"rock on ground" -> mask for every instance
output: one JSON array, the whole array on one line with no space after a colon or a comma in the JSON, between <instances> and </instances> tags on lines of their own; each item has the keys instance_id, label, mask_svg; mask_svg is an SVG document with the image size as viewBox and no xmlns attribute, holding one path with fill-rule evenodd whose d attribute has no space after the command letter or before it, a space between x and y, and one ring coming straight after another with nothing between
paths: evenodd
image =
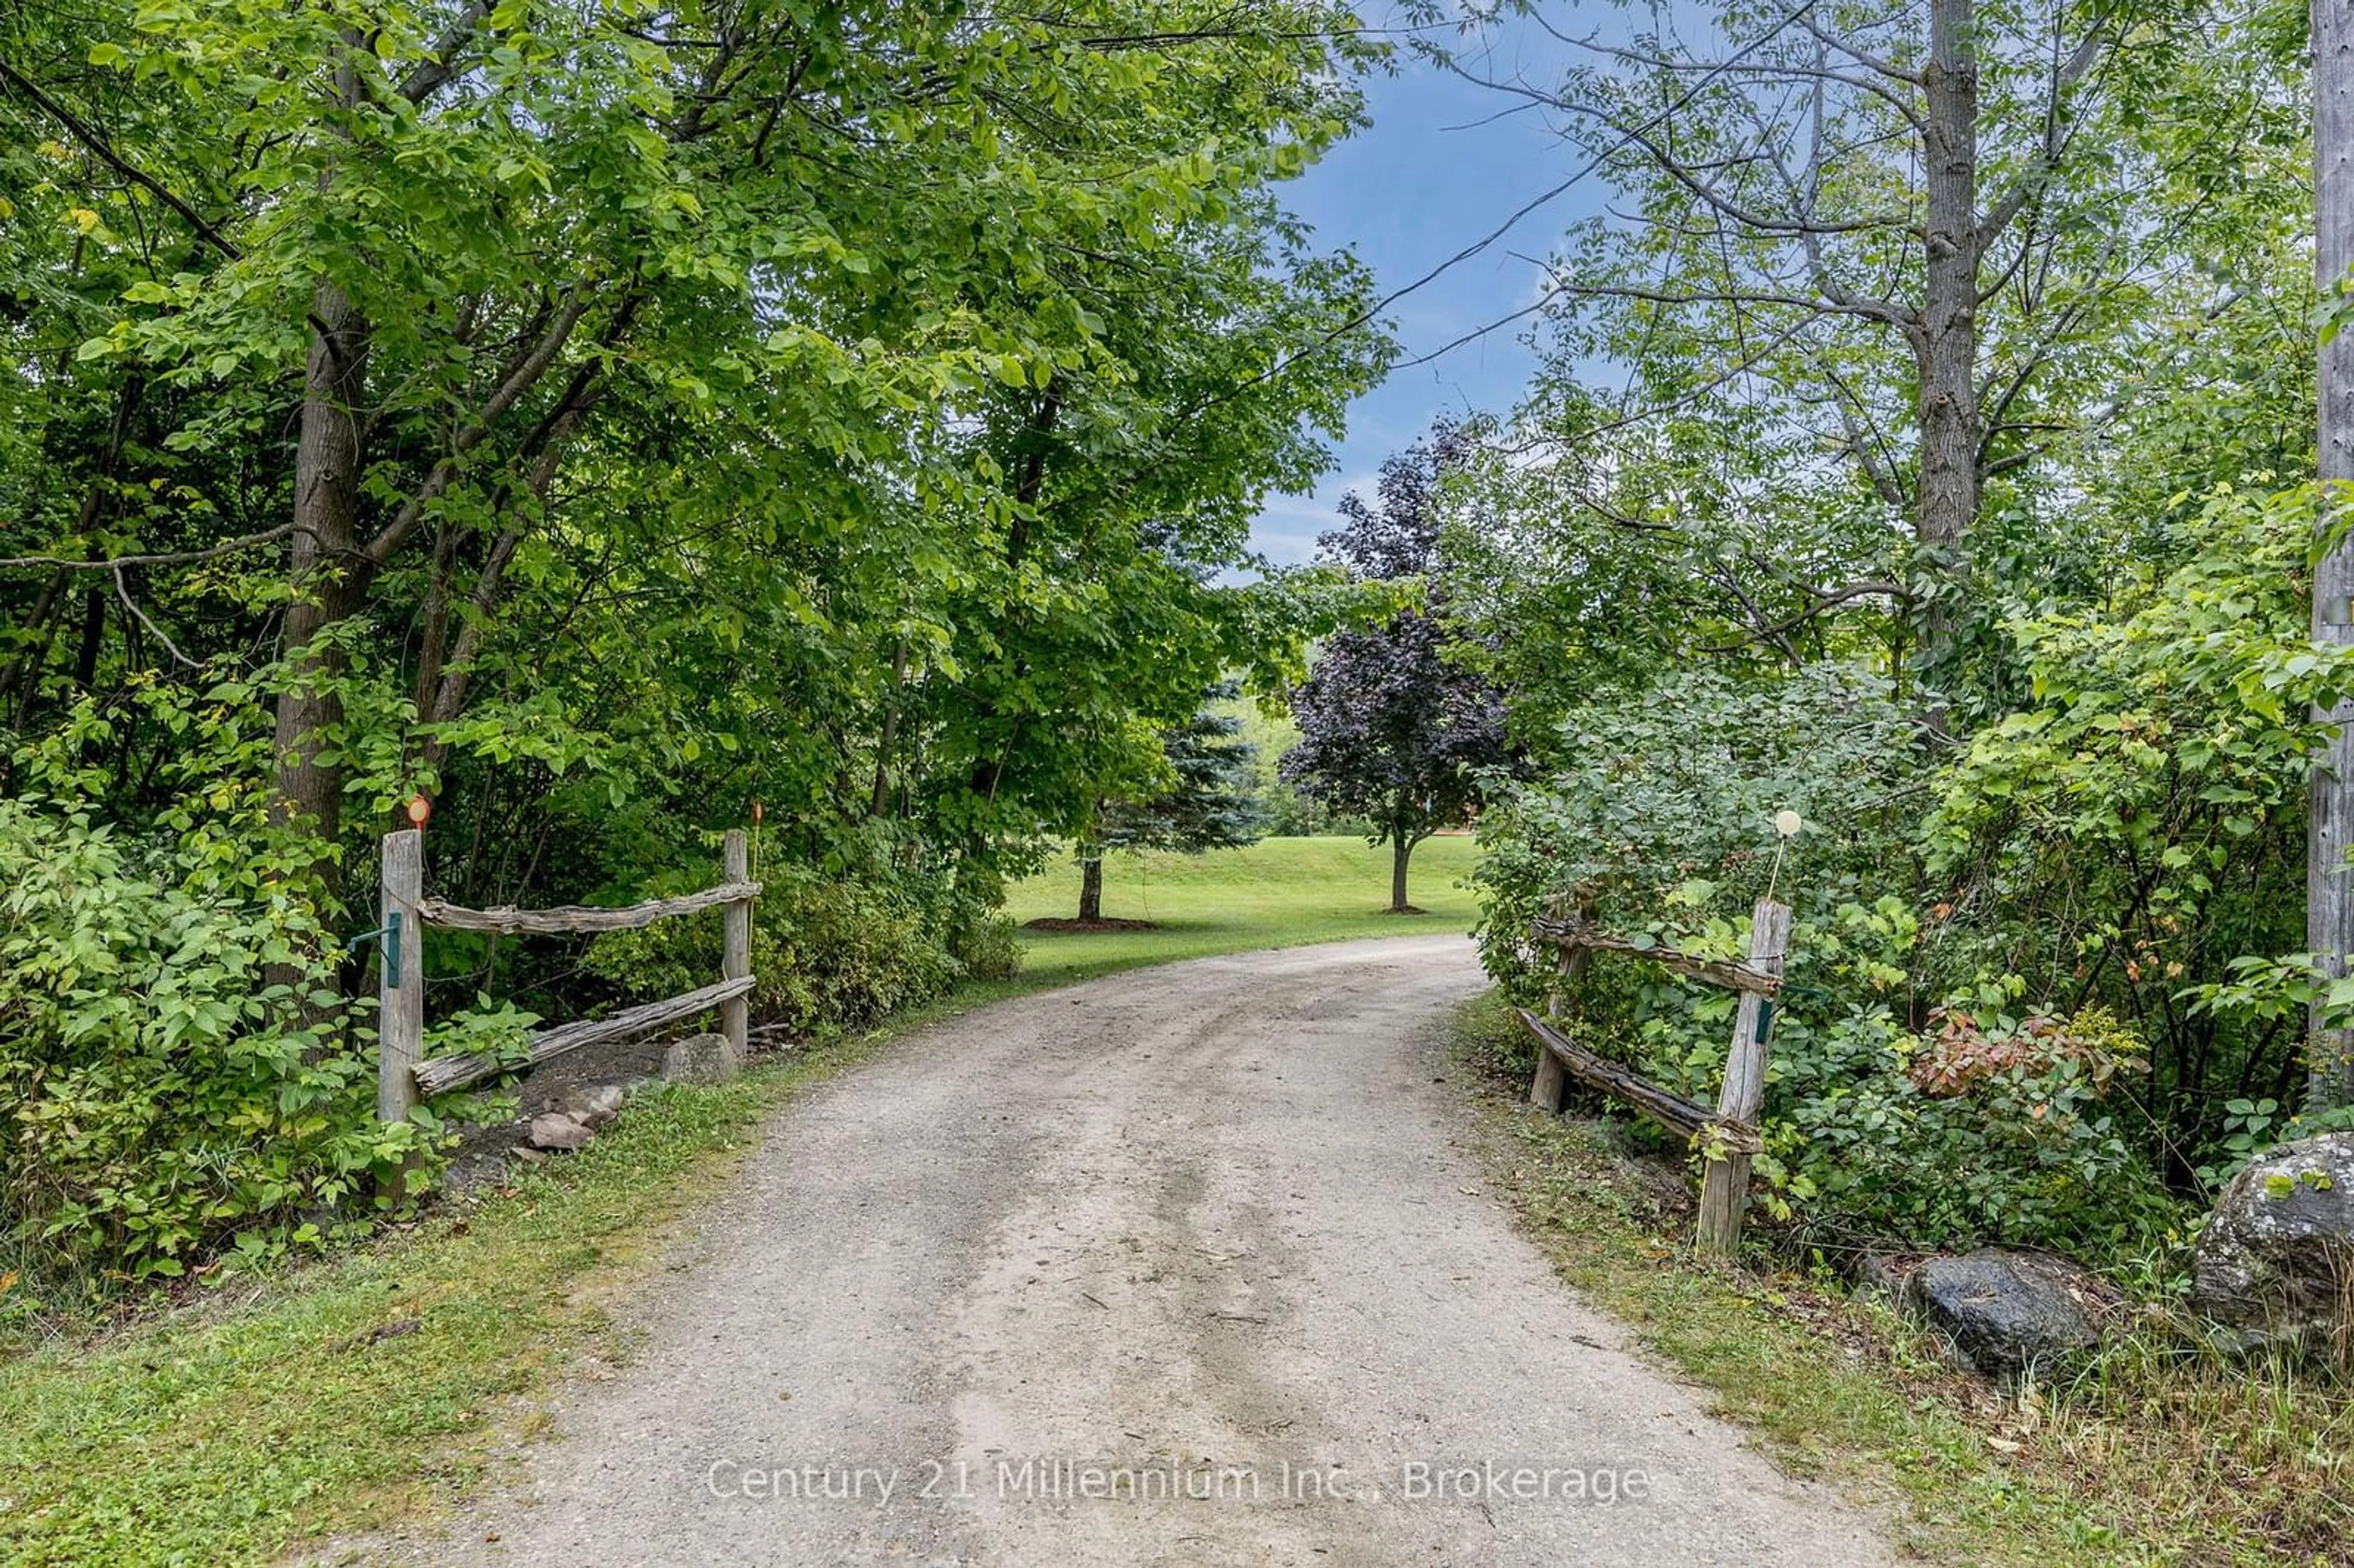
<instances>
[{"instance_id":1,"label":"rock on ground","mask_svg":"<svg viewBox=\"0 0 2354 1568\"><path fill-rule=\"evenodd\" d=\"M672 1044L665 1054L662 1075L670 1082L709 1086L730 1081L741 1072L742 1057L726 1036L714 1033L689 1036Z\"/></svg>"},{"instance_id":2,"label":"rock on ground","mask_svg":"<svg viewBox=\"0 0 2354 1568\"><path fill-rule=\"evenodd\" d=\"M1972 1365L1988 1377L2009 1377L2093 1348L2100 1340L2099 1320L2114 1295L2087 1270L2052 1255L1986 1248L1960 1256L1931 1258L1903 1280L1903 1301L1909 1311L1946 1333Z\"/></svg>"},{"instance_id":3,"label":"rock on ground","mask_svg":"<svg viewBox=\"0 0 2354 1568\"><path fill-rule=\"evenodd\" d=\"M552 1110L573 1117L593 1129L600 1128L617 1117L625 1103L625 1091L618 1085L605 1084L569 1088L550 1106Z\"/></svg>"},{"instance_id":4,"label":"rock on ground","mask_svg":"<svg viewBox=\"0 0 2354 1568\"><path fill-rule=\"evenodd\" d=\"M2328 1349L2354 1331L2354 1133L2331 1133L2280 1145L2250 1165L2227 1185L2199 1240L2192 1304L2232 1335L2242 1348Z\"/></svg>"},{"instance_id":5,"label":"rock on ground","mask_svg":"<svg viewBox=\"0 0 2354 1568\"><path fill-rule=\"evenodd\" d=\"M543 1150L576 1150L587 1145L593 1138L593 1129L578 1118L560 1112L551 1112L535 1118L530 1124L528 1136L531 1146Z\"/></svg>"}]
</instances>

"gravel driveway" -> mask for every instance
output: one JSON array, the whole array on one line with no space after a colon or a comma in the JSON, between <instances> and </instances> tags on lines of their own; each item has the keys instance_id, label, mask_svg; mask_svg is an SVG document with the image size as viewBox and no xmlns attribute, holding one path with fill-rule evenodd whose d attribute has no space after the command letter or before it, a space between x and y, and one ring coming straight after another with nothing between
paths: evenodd
<instances>
[{"instance_id":1,"label":"gravel driveway","mask_svg":"<svg viewBox=\"0 0 2354 1568\"><path fill-rule=\"evenodd\" d=\"M1484 985L1469 942L1450 936L1351 943L1180 963L975 1011L904 1042L799 1099L772 1121L742 1181L639 1307L650 1343L618 1377L568 1385L516 1489L478 1501L442 1538L404 1549L432 1563L720 1564L1782 1564L1803 1568L1893 1562L1870 1518L1782 1477L1555 1280L1455 1145L1465 1112L1436 1052L1451 1007Z\"/></svg>"}]
</instances>

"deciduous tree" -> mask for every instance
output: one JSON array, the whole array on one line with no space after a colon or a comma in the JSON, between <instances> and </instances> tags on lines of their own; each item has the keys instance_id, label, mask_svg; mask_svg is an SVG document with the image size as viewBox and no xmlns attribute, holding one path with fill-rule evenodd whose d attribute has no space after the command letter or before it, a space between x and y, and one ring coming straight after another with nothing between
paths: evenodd
<instances>
[{"instance_id":1,"label":"deciduous tree","mask_svg":"<svg viewBox=\"0 0 2354 1568\"><path fill-rule=\"evenodd\" d=\"M1437 831L1463 823L1480 800L1482 773L1510 761L1501 694L1486 678L1449 653L1453 638L1421 577L1436 566L1441 530L1439 486L1468 454L1469 436L1444 422L1426 440L1384 462L1373 503L1352 492L1341 503L1341 526L1321 536L1324 552L1361 579L1410 583L1419 601L1373 628L1341 630L1328 641L1291 701L1302 739L1282 760L1282 776L1306 793L1374 824L1373 842L1393 845L1391 911L1408 913L1407 872L1413 848Z\"/></svg>"}]
</instances>

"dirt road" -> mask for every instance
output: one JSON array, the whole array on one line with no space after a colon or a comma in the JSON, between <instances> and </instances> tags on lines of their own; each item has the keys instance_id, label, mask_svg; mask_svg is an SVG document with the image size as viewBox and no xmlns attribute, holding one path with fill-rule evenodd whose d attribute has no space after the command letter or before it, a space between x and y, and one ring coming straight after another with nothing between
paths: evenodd
<instances>
[{"instance_id":1,"label":"dirt road","mask_svg":"<svg viewBox=\"0 0 2354 1568\"><path fill-rule=\"evenodd\" d=\"M1436 1051L1450 1007L1483 984L1467 941L1416 938L1210 959L1129 974L960 1016L811 1094L775 1119L740 1188L642 1308L652 1344L620 1377L570 1393L519 1489L487 1500L419 1553L434 1561L551 1564L1660 1564L1875 1565L1893 1561L1868 1520L1783 1478L1558 1285L1450 1141L1463 1113Z\"/></svg>"}]
</instances>

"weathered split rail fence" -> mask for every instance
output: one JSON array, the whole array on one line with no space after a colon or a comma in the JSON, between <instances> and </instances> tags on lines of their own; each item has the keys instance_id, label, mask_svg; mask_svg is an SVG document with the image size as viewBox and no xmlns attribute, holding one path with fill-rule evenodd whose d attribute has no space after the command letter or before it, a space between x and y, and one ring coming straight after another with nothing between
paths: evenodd
<instances>
[{"instance_id":1,"label":"weathered split rail fence","mask_svg":"<svg viewBox=\"0 0 2354 1568\"><path fill-rule=\"evenodd\" d=\"M508 907L472 909L423 895L423 829L390 832L383 839L378 1097L379 1119L402 1122L425 1097L463 1087L500 1073L519 1070L596 1042L625 1038L717 1008L725 1033L740 1054L747 1044L749 994L755 984L750 964L751 908L762 885L750 879L746 834L732 830L724 836L722 884L695 893L616 908L572 906L529 910ZM586 934L632 928L717 907L725 910L722 974L717 982L664 1000L622 1010L606 1018L562 1024L535 1033L520 1059L481 1053L424 1059L423 928L428 926L502 935Z\"/></svg>"},{"instance_id":2,"label":"weathered split rail fence","mask_svg":"<svg viewBox=\"0 0 2354 1568\"><path fill-rule=\"evenodd\" d=\"M1697 1245L1704 1250L1728 1255L1738 1247L1754 1156L1761 1148L1755 1121L1762 1101L1775 1002L1780 992L1792 910L1770 900L1761 900L1755 908L1749 956L1745 961L1710 959L1659 946L1645 947L1574 918L1543 916L1532 924L1532 939L1561 949L1564 977L1578 973L1592 951L1627 952L1687 976L1741 993L1724 1077L1713 1109L1686 1100L1576 1044L1551 1020L1523 1009L1515 1011L1541 1049L1531 1092L1532 1103L1551 1113L1564 1109L1570 1078L1618 1097L1663 1127L1703 1143L1706 1163L1697 1228Z\"/></svg>"}]
</instances>

